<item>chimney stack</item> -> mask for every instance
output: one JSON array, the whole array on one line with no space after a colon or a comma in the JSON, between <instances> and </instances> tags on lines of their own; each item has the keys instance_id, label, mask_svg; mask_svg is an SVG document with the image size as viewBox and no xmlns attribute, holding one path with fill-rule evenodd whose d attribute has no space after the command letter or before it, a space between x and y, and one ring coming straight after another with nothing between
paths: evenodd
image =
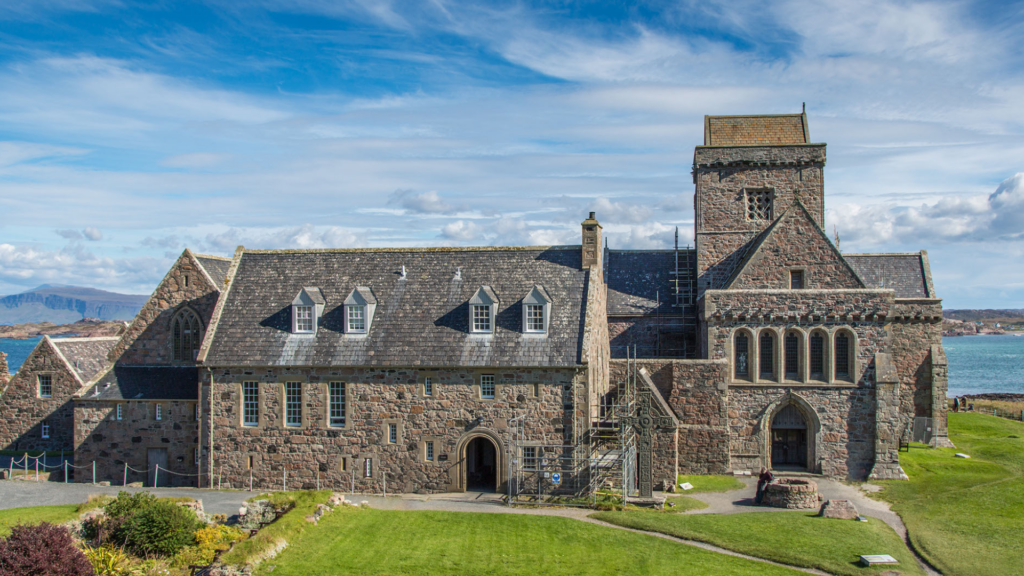
<instances>
[{"instance_id":1,"label":"chimney stack","mask_svg":"<svg viewBox=\"0 0 1024 576\"><path fill-rule=\"evenodd\" d=\"M582 269L591 269L600 266L602 257L602 228L595 216L595 212L590 212L588 218L581 223L582 229Z\"/></svg>"}]
</instances>

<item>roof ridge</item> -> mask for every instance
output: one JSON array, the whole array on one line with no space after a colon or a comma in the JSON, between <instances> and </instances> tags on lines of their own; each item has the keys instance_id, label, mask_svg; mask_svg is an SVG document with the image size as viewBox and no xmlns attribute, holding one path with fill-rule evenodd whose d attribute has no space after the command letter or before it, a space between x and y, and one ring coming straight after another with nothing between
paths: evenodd
<instances>
[{"instance_id":1,"label":"roof ridge","mask_svg":"<svg viewBox=\"0 0 1024 576\"><path fill-rule=\"evenodd\" d=\"M63 337L51 338L51 341L55 343L80 342L94 341L111 340L116 341L120 340L120 336L95 336L93 337Z\"/></svg>"},{"instance_id":2,"label":"roof ridge","mask_svg":"<svg viewBox=\"0 0 1024 576\"><path fill-rule=\"evenodd\" d=\"M550 245L546 246L521 246L499 247L495 246L489 247L426 247L404 248L387 247L375 248L331 248L309 249L277 249L257 250L245 249L244 254L306 254L329 253L397 253L432 252L483 252L516 251L573 250L579 249L579 245Z\"/></svg>"},{"instance_id":3,"label":"roof ridge","mask_svg":"<svg viewBox=\"0 0 1024 576\"><path fill-rule=\"evenodd\" d=\"M853 256L858 257L874 257L897 256L917 257L920 256L921 252L895 252L891 253L850 253L843 255L847 257Z\"/></svg>"},{"instance_id":4,"label":"roof ridge","mask_svg":"<svg viewBox=\"0 0 1024 576\"><path fill-rule=\"evenodd\" d=\"M193 255L198 258L205 258L218 260L230 262L233 259L226 257L206 254L202 254L193 252Z\"/></svg>"}]
</instances>

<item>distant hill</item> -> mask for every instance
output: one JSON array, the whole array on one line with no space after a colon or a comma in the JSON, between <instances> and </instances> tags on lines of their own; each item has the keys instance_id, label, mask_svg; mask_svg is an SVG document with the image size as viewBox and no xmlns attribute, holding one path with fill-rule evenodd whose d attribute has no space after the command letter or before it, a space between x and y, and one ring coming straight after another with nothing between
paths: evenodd
<instances>
[{"instance_id":1,"label":"distant hill","mask_svg":"<svg viewBox=\"0 0 1024 576\"><path fill-rule=\"evenodd\" d=\"M56 324L66 324L76 322L85 318L93 318L103 320L132 320L147 300L149 296L120 294L92 288L44 284L31 290L18 294L0 297L0 325L49 322Z\"/></svg>"},{"instance_id":2,"label":"distant hill","mask_svg":"<svg viewBox=\"0 0 1024 576\"><path fill-rule=\"evenodd\" d=\"M967 322L984 322L988 324L1000 323L1003 324L1024 322L1024 309L964 309L960 310L943 310L943 317L946 319L959 320Z\"/></svg>"}]
</instances>

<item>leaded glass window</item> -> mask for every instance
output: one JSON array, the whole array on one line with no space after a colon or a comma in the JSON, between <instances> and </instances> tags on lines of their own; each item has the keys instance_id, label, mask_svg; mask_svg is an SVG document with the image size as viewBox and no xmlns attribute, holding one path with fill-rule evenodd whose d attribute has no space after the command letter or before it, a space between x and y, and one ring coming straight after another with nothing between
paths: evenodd
<instances>
[{"instance_id":1,"label":"leaded glass window","mask_svg":"<svg viewBox=\"0 0 1024 576\"><path fill-rule=\"evenodd\" d=\"M799 358L799 336L795 333L791 332L786 335L784 344L785 348L785 374L787 378L796 379L799 375L799 368L798 364Z\"/></svg>"},{"instance_id":2,"label":"leaded glass window","mask_svg":"<svg viewBox=\"0 0 1024 576\"><path fill-rule=\"evenodd\" d=\"M772 377L774 374L774 337L769 333L763 333L760 338L760 352L759 356L760 364L760 368L759 372L761 377Z\"/></svg>"},{"instance_id":3,"label":"leaded glass window","mask_svg":"<svg viewBox=\"0 0 1024 576\"><path fill-rule=\"evenodd\" d=\"M810 370L812 378L821 379L824 377L824 337L819 333L813 333L810 338Z\"/></svg>"},{"instance_id":4,"label":"leaded glass window","mask_svg":"<svg viewBox=\"0 0 1024 576\"><path fill-rule=\"evenodd\" d=\"M198 316L192 311L187 309L179 312L172 322L173 355L173 359L177 361L194 361L200 347L202 338L201 326Z\"/></svg>"},{"instance_id":5,"label":"leaded glass window","mask_svg":"<svg viewBox=\"0 0 1024 576\"><path fill-rule=\"evenodd\" d=\"M735 377L745 377L749 376L749 338L744 334L740 334L735 337L734 348L734 355Z\"/></svg>"},{"instance_id":6,"label":"leaded glass window","mask_svg":"<svg viewBox=\"0 0 1024 576\"><path fill-rule=\"evenodd\" d=\"M837 377L848 378L850 374L849 349L849 337L844 333L839 333L835 338L835 368Z\"/></svg>"}]
</instances>

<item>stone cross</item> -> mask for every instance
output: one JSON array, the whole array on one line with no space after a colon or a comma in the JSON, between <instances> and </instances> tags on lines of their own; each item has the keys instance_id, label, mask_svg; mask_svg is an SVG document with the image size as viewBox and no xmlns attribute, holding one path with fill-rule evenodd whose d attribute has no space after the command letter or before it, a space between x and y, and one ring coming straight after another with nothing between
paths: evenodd
<instances>
[{"instance_id":1,"label":"stone cross","mask_svg":"<svg viewBox=\"0 0 1024 576\"><path fill-rule=\"evenodd\" d=\"M653 450L654 434L657 429L671 429L675 427L672 418L659 416L653 408L653 402L652 391L646 387L641 387L638 391L638 395L635 410L632 416L623 417L621 421L623 425L633 426L637 436L637 449L639 473L639 498L653 498Z\"/></svg>"}]
</instances>

